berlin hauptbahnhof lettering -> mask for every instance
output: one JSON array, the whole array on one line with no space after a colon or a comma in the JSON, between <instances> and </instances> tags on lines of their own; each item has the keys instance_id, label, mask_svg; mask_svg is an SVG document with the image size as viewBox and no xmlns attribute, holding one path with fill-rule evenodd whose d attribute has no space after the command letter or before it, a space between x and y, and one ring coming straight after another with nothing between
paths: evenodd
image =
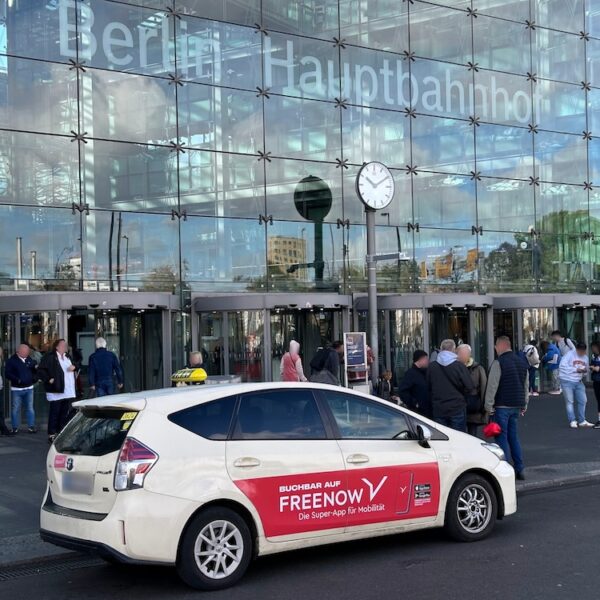
<instances>
[{"instance_id":1,"label":"berlin hauptbahnhof lettering","mask_svg":"<svg viewBox=\"0 0 600 600\"><path fill-rule=\"evenodd\" d=\"M497 119L525 124L531 123L534 102L537 115L542 98L537 92L533 96L522 89L512 92L498 85L496 75L491 73L486 80L490 85L468 83L454 79L450 69L458 70L449 64L444 73L419 77L407 70L407 62L399 58L381 58L386 53L377 53L379 64L375 66L342 62L341 84L334 59L321 59L312 55L297 56L294 39L288 39L282 44L273 44L270 35L263 38L264 85L273 92L331 100L342 97L355 104L400 110L408 106L436 114ZM76 28L75 0L59 0L60 54L66 58L77 58L76 39L79 35L79 59L89 61L101 52L110 68L124 69L138 66L143 69L150 68L149 57L159 46L161 58L160 70L165 74L175 72L170 36L170 22L164 13L157 12L151 28L146 22L132 27L114 20L98 26L92 6L79 3L79 23ZM219 40L188 33L188 24L182 18L178 24L178 70L183 76L200 80L210 77L210 83L222 84L223 52Z\"/></svg>"}]
</instances>

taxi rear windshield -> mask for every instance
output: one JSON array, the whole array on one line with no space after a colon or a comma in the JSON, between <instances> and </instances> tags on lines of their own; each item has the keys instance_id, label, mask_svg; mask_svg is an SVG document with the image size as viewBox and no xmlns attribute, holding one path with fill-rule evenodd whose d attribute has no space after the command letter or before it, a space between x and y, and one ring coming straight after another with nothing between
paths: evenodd
<instances>
[{"instance_id":1,"label":"taxi rear windshield","mask_svg":"<svg viewBox=\"0 0 600 600\"><path fill-rule=\"evenodd\" d=\"M56 450L60 453L91 456L102 456L119 450L123 443L132 424L138 413L129 411L110 409L93 409L80 411L68 424L55 441Z\"/></svg>"}]
</instances>

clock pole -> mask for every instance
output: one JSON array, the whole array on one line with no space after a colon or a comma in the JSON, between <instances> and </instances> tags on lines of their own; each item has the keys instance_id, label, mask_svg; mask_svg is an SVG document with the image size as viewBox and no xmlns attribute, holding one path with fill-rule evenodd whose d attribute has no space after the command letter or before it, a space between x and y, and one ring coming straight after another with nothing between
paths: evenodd
<instances>
[{"instance_id":1,"label":"clock pole","mask_svg":"<svg viewBox=\"0 0 600 600\"><path fill-rule=\"evenodd\" d=\"M376 236L375 219L376 211L367 207L365 210L366 214L367 238L367 260L368 282L368 306L369 340L374 359L371 368L371 375L374 387L376 386L379 376L379 363L378 324L377 301L376 248Z\"/></svg>"}]
</instances>

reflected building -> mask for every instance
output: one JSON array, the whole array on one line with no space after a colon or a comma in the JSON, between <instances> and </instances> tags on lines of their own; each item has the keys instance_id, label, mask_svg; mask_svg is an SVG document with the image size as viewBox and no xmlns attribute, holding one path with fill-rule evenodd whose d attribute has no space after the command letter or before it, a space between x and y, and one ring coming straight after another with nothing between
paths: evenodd
<instances>
[{"instance_id":1,"label":"reflected building","mask_svg":"<svg viewBox=\"0 0 600 600\"><path fill-rule=\"evenodd\" d=\"M364 161L381 160L392 169L397 189L393 203L377 217L377 248L380 253L400 253L401 260L377 263L381 297L379 362L402 375L414 347L434 348L444 336L469 340L479 361L490 362L494 333L508 333L518 345L560 326L571 338L589 341L600 333L600 72L600 0L365 0L220 0L214 3L197 0L6 0L0 5L0 331L6 351L23 340L65 336L81 352L85 371L90 338L102 333L125 360L130 390L161 386L191 348L206 351L212 374L240 374L247 379L272 379L279 355L294 335L308 360L318 346L348 330L366 327L366 233L364 211L354 192L355 177Z\"/></svg>"}]
</instances>

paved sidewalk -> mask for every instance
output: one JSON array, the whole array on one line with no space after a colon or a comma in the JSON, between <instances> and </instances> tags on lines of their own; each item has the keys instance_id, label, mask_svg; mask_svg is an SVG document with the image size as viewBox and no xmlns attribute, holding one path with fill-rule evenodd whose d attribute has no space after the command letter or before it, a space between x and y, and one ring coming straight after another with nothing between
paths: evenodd
<instances>
[{"instance_id":1,"label":"paved sidewalk","mask_svg":"<svg viewBox=\"0 0 600 600\"><path fill-rule=\"evenodd\" d=\"M523 442L527 481L518 483L518 493L531 493L537 490L570 485L581 485L592 480L600 480L600 430L587 429L575 430L569 429L564 409L564 402L561 396L542 395L531 399L530 408L525 418L521 419L521 437ZM0 459L2 477L0 488L0 567L12 563L46 559L62 553L71 554L41 541L38 534L40 504L45 488L45 457L48 450L47 438L43 431L36 434L21 433L15 438L0 437ZM587 418L593 422L597 420L595 400L590 396Z\"/></svg>"}]
</instances>

